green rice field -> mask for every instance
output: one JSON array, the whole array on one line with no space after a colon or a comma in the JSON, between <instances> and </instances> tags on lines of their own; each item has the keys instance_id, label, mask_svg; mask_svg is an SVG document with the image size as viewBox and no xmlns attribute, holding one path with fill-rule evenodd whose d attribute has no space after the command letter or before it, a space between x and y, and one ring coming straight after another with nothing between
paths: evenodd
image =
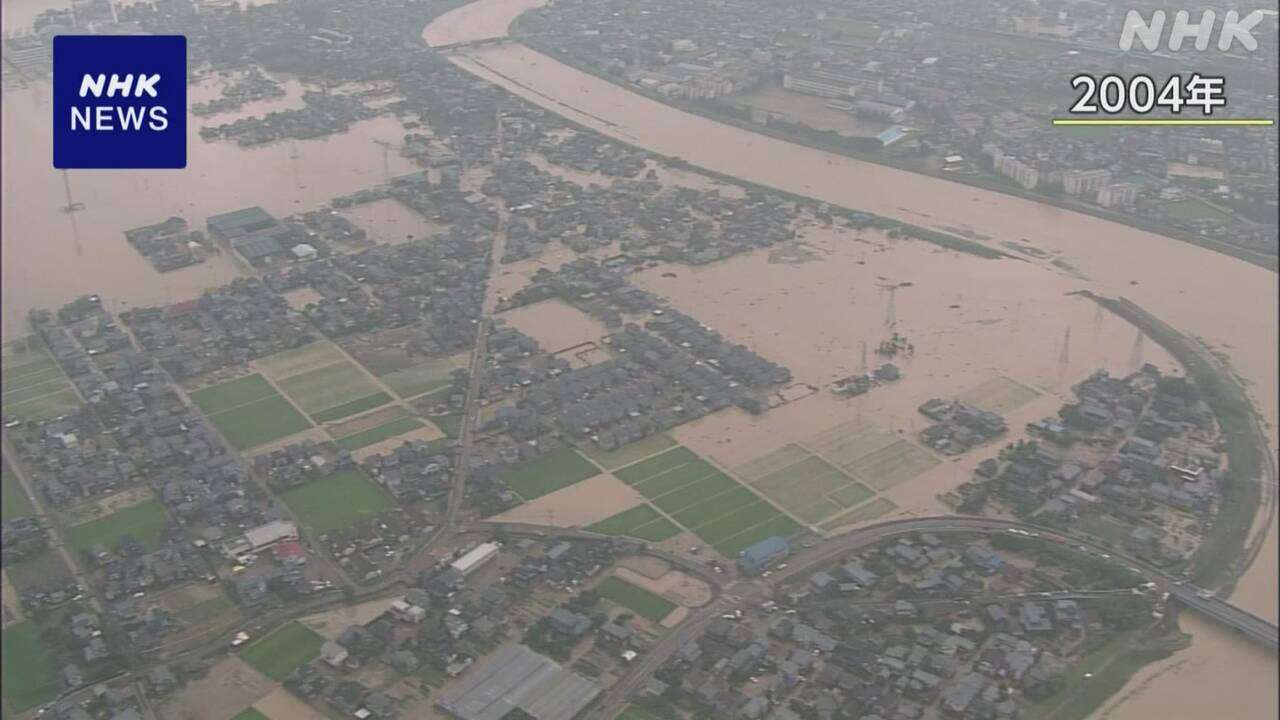
<instances>
[{"instance_id":1,"label":"green rice field","mask_svg":"<svg viewBox=\"0 0 1280 720\"><path fill-rule=\"evenodd\" d=\"M341 448L349 450L356 450L407 433L424 426L424 422L412 417L403 417L365 431L346 436L335 442Z\"/></svg>"},{"instance_id":2,"label":"green rice field","mask_svg":"<svg viewBox=\"0 0 1280 720\"><path fill-rule=\"evenodd\" d=\"M52 419L76 410L81 404L72 384L41 344L33 337L4 344L0 361L0 406L5 417L30 422Z\"/></svg>"},{"instance_id":3,"label":"green rice field","mask_svg":"<svg viewBox=\"0 0 1280 720\"><path fill-rule=\"evenodd\" d=\"M676 604L650 591L616 577L610 576L596 586L595 591L604 599L625 607L637 615L656 623L660 622L678 606Z\"/></svg>"},{"instance_id":4,"label":"green rice field","mask_svg":"<svg viewBox=\"0 0 1280 720\"><path fill-rule=\"evenodd\" d=\"M659 542L679 534L680 528L664 517L650 505L643 504L612 516L585 528L586 530L607 535L622 535L652 542Z\"/></svg>"},{"instance_id":5,"label":"green rice field","mask_svg":"<svg viewBox=\"0 0 1280 720\"><path fill-rule=\"evenodd\" d=\"M148 550L158 547L169 521L168 516L162 504L157 499L148 499L134 505L120 509L110 514L69 528L69 543L76 552L85 552L98 543L113 551L125 536L131 536Z\"/></svg>"},{"instance_id":6,"label":"green rice field","mask_svg":"<svg viewBox=\"0 0 1280 720\"><path fill-rule=\"evenodd\" d=\"M673 517L705 542L727 557L735 557L742 549L759 540L774 534L789 535L801 528L797 523L728 475L722 472L683 446L679 446L616 471L615 475L636 489L655 506Z\"/></svg>"},{"instance_id":7,"label":"green rice field","mask_svg":"<svg viewBox=\"0 0 1280 720\"><path fill-rule=\"evenodd\" d=\"M599 470L581 455L571 448L566 447L519 464L505 470L498 475L499 479L526 501L537 498L599 474Z\"/></svg>"},{"instance_id":8,"label":"green rice field","mask_svg":"<svg viewBox=\"0 0 1280 720\"><path fill-rule=\"evenodd\" d=\"M242 660L272 680L281 681L296 669L318 657L325 639L298 622L291 622L247 646L240 656Z\"/></svg>"},{"instance_id":9,"label":"green rice field","mask_svg":"<svg viewBox=\"0 0 1280 720\"><path fill-rule=\"evenodd\" d=\"M0 689L7 708L15 712L22 712L55 698L59 691L57 658L41 637L40 628L31 620L7 626L0 635Z\"/></svg>"},{"instance_id":10,"label":"green rice field","mask_svg":"<svg viewBox=\"0 0 1280 720\"><path fill-rule=\"evenodd\" d=\"M372 518L395 507L392 500L383 490L359 470L342 470L284 491L280 496L308 532L325 533L344 529L358 521Z\"/></svg>"},{"instance_id":11,"label":"green rice field","mask_svg":"<svg viewBox=\"0 0 1280 720\"><path fill-rule=\"evenodd\" d=\"M192 392L191 399L205 413L209 420L236 449L247 449L283 438L311 427L310 423L260 375L256 374Z\"/></svg>"}]
</instances>

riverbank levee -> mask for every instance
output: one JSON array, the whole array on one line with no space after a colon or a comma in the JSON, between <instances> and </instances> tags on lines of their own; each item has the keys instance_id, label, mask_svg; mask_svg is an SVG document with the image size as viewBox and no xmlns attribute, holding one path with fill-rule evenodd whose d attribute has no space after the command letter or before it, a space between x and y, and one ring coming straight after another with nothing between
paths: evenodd
<instances>
[{"instance_id":1,"label":"riverbank levee","mask_svg":"<svg viewBox=\"0 0 1280 720\"><path fill-rule=\"evenodd\" d=\"M459 50L451 58L456 65L568 119L615 139L725 175L918 225L965 235L998 249L1005 243L1030 243L1052 255L1057 269L1072 268L1080 287L1108 297L1124 297L1198 341L1225 360L1228 370L1241 380L1262 421L1269 452L1276 452L1277 396L1277 277L1273 272L1198 247L1113 222L1006 195L826 153L692 115L640 96L515 43ZM1199 717L1213 699L1231 698L1233 711L1259 717L1275 715L1276 660L1190 616L1180 622L1196 639L1191 648L1137 673L1096 715L1110 718ZM423 38L435 46L501 37L499 29L539 0L481 0L448 13L427 28ZM1276 621L1276 527L1274 517L1257 530L1265 533L1257 557L1237 582L1231 600L1266 619ZM1194 668L1198 682L1189 684L1175 668ZM1216 691L1189 699L1195 687L1213 687Z\"/></svg>"}]
</instances>

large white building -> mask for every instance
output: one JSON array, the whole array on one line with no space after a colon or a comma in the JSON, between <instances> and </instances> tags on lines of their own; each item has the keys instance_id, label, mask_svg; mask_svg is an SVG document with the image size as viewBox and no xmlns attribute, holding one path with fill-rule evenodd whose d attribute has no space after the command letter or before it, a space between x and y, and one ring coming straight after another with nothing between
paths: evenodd
<instances>
[{"instance_id":1,"label":"large white building","mask_svg":"<svg viewBox=\"0 0 1280 720\"><path fill-rule=\"evenodd\" d=\"M487 542L479 545L466 553L451 564L452 568L464 577L472 572L497 555L500 549L498 544L491 542Z\"/></svg>"},{"instance_id":2,"label":"large white building","mask_svg":"<svg viewBox=\"0 0 1280 720\"><path fill-rule=\"evenodd\" d=\"M275 520L249 530L242 536L226 543L223 548L226 555L232 557L248 553L258 553L280 542L297 540L299 536L297 526L292 522L281 520Z\"/></svg>"}]
</instances>

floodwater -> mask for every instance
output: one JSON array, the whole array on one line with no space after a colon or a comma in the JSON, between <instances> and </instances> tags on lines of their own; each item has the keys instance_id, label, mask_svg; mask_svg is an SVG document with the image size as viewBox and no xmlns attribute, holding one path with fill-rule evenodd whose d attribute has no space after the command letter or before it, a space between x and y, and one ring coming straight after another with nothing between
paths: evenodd
<instances>
[{"instance_id":1,"label":"floodwater","mask_svg":"<svg viewBox=\"0 0 1280 720\"><path fill-rule=\"evenodd\" d=\"M440 16L424 29L423 38L429 46L437 46L495 38L506 37L511 21L527 10L544 5L546 0L484 0L463 5Z\"/></svg>"},{"instance_id":2,"label":"floodwater","mask_svg":"<svg viewBox=\"0 0 1280 720\"><path fill-rule=\"evenodd\" d=\"M979 388L1000 382L1031 389L1022 405L989 408L1004 415L1011 431L1006 439L945 462L881 494L898 505L896 515L933 515L951 512L938 498L969 479L970 469L1005 443L1022 438L1026 423L1054 415L1071 396L1070 387L1098 368L1121 377L1149 362L1167 372L1180 371L1170 356L1128 324L1085 298L1067 295L1082 286L1075 278L1015 259L992 261L914 241L888 239L882 233L815 226L802 229L800 248L790 252L758 252L697 268L664 265L641 272L635 284L666 298L733 341L791 369L795 382L818 390L757 417L740 411L717 413L674 430L676 439L726 467L736 467L784 444L804 441L845 422L855 421L911 438L929 424L916 410L926 399L962 397L983 405ZM850 400L831 393L830 383L890 361L901 369L903 377ZM910 356L877 357L875 349L896 332L914 347ZM800 263L781 260L799 256L809 257Z\"/></svg>"},{"instance_id":3,"label":"floodwater","mask_svg":"<svg viewBox=\"0 0 1280 720\"><path fill-rule=\"evenodd\" d=\"M3 18L1 32L6 36L29 31L37 16L47 10L71 10L71 0L4 0L0 5L0 14Z\"/></svg>"},{"instance_id":4,"label":"floodwater","mask_svg":"<svg viewBox=\"0 0 1280 720\"><path fill-rule=\"evenodd\" d=\"M993 243L1026 241L1054 254L1078 274L1078 288L1127 298L1228 356L1260 412L1275 453L1280 369L1277 356L1277 275L1256 266L1145 231L1010 196L833 155L755 134L665 106L515 44L471 49L452 58L457 65L539 105L611 137L729 175L924 226L958 228ZM1100 715L1120 720L1154 717L1197 718L1227 714L1233 717L1275 717L1276 662L1217 627L1188 616L1182 627L1197 636L1192 648L1139 674ZM479 0L443 16L423 33L428 44L443 45L501 36L500 28L538 0ZM1231 600L1269 620L1276 621L1276 522L1271 519L1263 551L1239 583ZM1048 273L1027 273L1024 290L1033 294ZM1162 670L1179 661L1195 670L1189 674ZM1008 351L1020 355L1027 343L1020 338ZM842 322L844 317L827 314L827 322ZM793 268L772 266L779 275ZM1123 342L1115 351L1122 354L1130 346ZM1047 261L1028 261L1046 270ZM698 316L702 307L684 308Z\"/></svg>"},{"instance_id":5,"label":"floodwater","mask_svg":"<svg viewBox=\"0 0 1280 720\"><path fill-rule=\"evenodd\" d=\"M798 441L856 417L910 435L928 425L915 408L931 397L958 397L999 375L1057 398L1044 414L1052 415L1070 394L1069 387L1100 367L1121 376L1149 362L1172 372L1177 364L1156 344L1139 340L1136 329L1084 298L1066 295L1081 288L1081 281L1020 260L986 260L920 242L888 239L881 233L815 226L801 230L801 249L810 259L784 263L781 252L757 252L701 267L661 266L638 273L634 283L663 297L737 343L791 369L795 382L816 386L822 391L756 417L741 413L719 413L676 431L682 438L730 467L746 462L772 446ZM837 400L827 388L833 381L862 371L864 343L868 370L891 359L877 357L875 349L897 332L915 347L912 356L892 358L904 377L853 400Z\"/></svg>"},{"instance_id":6,"label":"floodwater","mask_svg":"<svg viewBox=\"0 0 1280 720\"><path fill-rule=\"evenodd\" d=\"M208 216L257 204L279 217L320 207L336 197L380 184L384 178L384 153L376 141L399 143L404 129L393 117L379 117L356 124L347 133L303 141L283 141L244 150L229 142L206 142L197 135L199 126L267 112L293 104L300 90L287 82L288 97L250 105L238 112L188 119L188 166L185 170L71 171L64 174L52 168L49 87L42 81L23 87L6 86L2 103L3 143L0 153L4 177L2 243L3 336L7 339L26 333L24 317L31 308L54 308L84 293L100 293L113 302L130 305L173 302L192 298L247 271L225 251L196 266L162 274L126 243L122 231L178 215L202 231ZM392 176L414 170L410 161L387 152L387 170ZM69 214L60 209L67 203L64 176L75 202L84 203L84 210ZM202 86L192 93L193 102L208 90Z\"/></svg>"}]
</instances>

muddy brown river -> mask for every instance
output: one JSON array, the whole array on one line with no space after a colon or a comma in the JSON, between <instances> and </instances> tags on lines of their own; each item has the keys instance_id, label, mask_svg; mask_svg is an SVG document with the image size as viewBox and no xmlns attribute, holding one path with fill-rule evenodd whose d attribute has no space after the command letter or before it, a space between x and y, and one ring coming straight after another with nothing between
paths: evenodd
<instances>
[{"instance_id":1,"label":"muddy brown river","mask_svg":"<svg viewBox=\"0 0 1280 720\"><path fill-rule=\"evenodd\" d=\"M1273 453L1277 412L1277 275L1244 262L1134 228L1018 198L838 156L776 140L671 108L580 71L517 44L469 49L452 57L456 65L569 119L620 140L709 169L762 184L924 226L967 231L995 242L1028 242L1071 265L1079 288L1128 298L1229 357L1266 424ZM1181 626L1196 637L1192 648L1143 670L1095 716L1125 720L1156 717L1201 718L1224 712L1233 717L1275 717L1277 660L1200 618L1185 615ZM424 31L424 39L434 46L500 37L512 19L541 0L479 0L442 16ZM1277 616L1277 564L1275 518L1266 526L1263 550L1237 586L1232 601L1274 622ZM1035 273L1027 272L1027 283L1037 283Z\"/></svg>"},{"instance_id":2,"label":"muddy brown river","mask_svg":"<svg viewBox=\"0 0 1280 720\"><path fill-rule=\"evenodd\" d=\"M924 226L965 230L998 247L1002 241L1030 243L1075 270L1072 274L1035 258L995 261L1007 307L1043 294L1045 289L1087 289L1128 298L1229 357L1265 421L1274 452L1278 390L1276 274L1229 257L1126 226L997 193L812 150L694 116L650 100L515 44L470 50L452 57L458 66L546 108L617 139L728 175ZM6 83L2 104L3 222L0 233L4 338L25 334L23 319L30 308L54 307L83 293L100 292L117 302L134 305L187 299L244 271L225 254L183 271L159 274L123 240L122 230L181 214L196 228L210 215L256 204L278 215L316 208L335 196L376 184L383 178L383 153L375 141L398 142L404 131L386 117L361 123L343 135L243 150L230 143L204 143L195 133L207 119L190 118L189 168L181 171L73 171L65 176L51 168L48 86L39 82L22 87ZM1196 637L1191 648L1141 671L1094 716L1118 720L1276 716L1277 660L1202 619L1184 613L1182 628ZM441 45L503 36L511 19L539 0L479 0L442 16L423 31L428 44ZM1277 620L1276 525L1268 524L1263 551L1237 586L1232 601L1270 620ZM56 3L45 0L5 0L6 25ZM412 170L407 162L389 153L391 175ZM1042 357L1027 364L1029 376L1050 372ZM65 214L66 184L83 211ZM717 288L732 292L731 282L713 269ZM786 270L801 276L823 273L801 267ZM915 271L927 282L934 262ZM683 291L690 302L699 300L696 287ZM1061 331L1035 335L1042 345ZM1109 360L1115 362L1128 351L1122 347ZM666 292L657 277L653 288Z\"/></svg>"}]
</instances>

